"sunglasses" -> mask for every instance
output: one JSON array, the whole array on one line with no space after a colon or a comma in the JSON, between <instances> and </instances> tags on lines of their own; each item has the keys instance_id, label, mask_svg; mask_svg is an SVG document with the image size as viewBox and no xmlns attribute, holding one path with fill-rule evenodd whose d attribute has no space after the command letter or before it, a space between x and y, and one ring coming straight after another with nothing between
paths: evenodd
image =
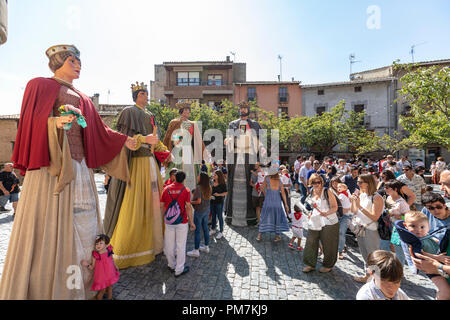
<instances>
[{"instance_id":1,"label":"sunglasses","mask_svg":"<svg viewBox=\"0 0 450 320\"><path fill-rule=\"evenodd\" d=\"M410 169L401 169L405 172L410 171Z\"/></svg>"},{"instance_id":2,"label":"sunglasses","mask_svg":"<svg viewBox=\"0 0 450 320\"><path fill-rule=\"evenodd\" d=\"M312 185L321 184L323 183L320 181L314 181L313 180Z\"/></svg>"},{"instance_id":3,"label":"sunglasses","mask_svg":"<svg viewBox=\"0 0 450 320\"><path fill-rule=\"evenodd\" d=\"M429 210L433 210L437 209L440 210L444 208L444 206L440 205L436 205L438 206L427 206L425 207Z\"/></svg>"},{"instance_id":4,"label":"sunglasses","mask_svg":"<svg viewBox=\"0 0 450 320\"><path fill-rule=\"evenodd\" d=\"M357 184L361 184L365 182L363 181L358 180L357 183Z\"/></svg>"}]
</instances>

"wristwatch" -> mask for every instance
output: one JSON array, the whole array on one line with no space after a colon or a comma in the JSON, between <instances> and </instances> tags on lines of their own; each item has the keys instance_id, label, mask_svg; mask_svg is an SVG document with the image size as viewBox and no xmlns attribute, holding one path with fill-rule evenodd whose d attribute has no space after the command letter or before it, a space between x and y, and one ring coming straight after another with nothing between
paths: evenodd
<instances>
[{"instance_id":1,"label":"wristwatch","mask_svg":"<svg viewBox=\"0 0 450 320\"><path fill-rule=\"evenodd\" d=\"M440 263L438 267L438 271L441 276L447 279L448 277L449 279L449 275L443 270L443 264Z\"/></svg>"}]
</instances>

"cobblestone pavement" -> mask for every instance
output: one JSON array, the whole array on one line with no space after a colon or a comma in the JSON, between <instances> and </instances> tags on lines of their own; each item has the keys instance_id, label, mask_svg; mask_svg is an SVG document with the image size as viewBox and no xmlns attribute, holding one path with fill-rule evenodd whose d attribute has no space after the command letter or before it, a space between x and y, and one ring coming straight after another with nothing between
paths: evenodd
<instances>
[{"instance_id":1,"label":"cobblestone pavement","mask_svg":"<svg viewBox=\"0 0 450 320\"><path fill-rule=\"evenodd\" d=\"M362 285L352 280L353 276L362 275L363 262L357 246L349 238L347 242L348 252L343 260L339 260L331 272L323 275L316 271L306 274L301 271L304 266L301 253L287 247L291 232L282 233L282 241L273 243L274 234L263 234L261 243L256 241L257 227L235 227L225 224L223 238L218 240L211 236L210 253L201 253L199 258L186 257L186 263L191 268L188 273L177 278L168 270L166 257L162 253L150 264L121 270L120 280L114 287L114 298L120 300L140 300L147 299L170 300L217 300L245 299L258 300L268 299L273 300L354 300L357 292ZM437 291L435 285L423 274L413 274L405 266L405 278L402 282L401 288L414 300L433 300ZM12 213L0 214L0 274L2 270L13 222ZM102 213L107 199L102 185L103 177L97 173L96 178ZM188 233L187 250L191 250L194 245L193 231ZM292 204L299 199L294 192ZM321 267L319 258L317 269ZM304 247L305 237L301 243Z\"/></svg>"}]
</instances>

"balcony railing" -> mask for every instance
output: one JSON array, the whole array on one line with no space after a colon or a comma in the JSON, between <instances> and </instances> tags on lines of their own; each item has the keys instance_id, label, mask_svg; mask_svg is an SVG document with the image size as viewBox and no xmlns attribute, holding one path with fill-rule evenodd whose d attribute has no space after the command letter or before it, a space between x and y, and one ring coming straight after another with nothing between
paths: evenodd
<instances>
[{"instance_id":1,"label":"balcony railing","mask_svg":"<svg viewBox=\"0 0 450 320\"><path fill-rule=\"evenodd\" d=\"M177 81L177 86L225 86L229 84L226 81L222 80L211 80L201 81L198 79L196 79L178 78Z\"/></svg>"}]
</instances>

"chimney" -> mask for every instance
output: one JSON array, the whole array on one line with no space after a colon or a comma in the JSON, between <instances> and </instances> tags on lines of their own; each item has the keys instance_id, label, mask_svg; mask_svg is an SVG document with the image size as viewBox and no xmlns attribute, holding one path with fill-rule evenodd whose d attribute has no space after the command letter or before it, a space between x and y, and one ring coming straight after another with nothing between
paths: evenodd
<instances>
[{"instance_id":1,"label":"chimney","mask_svg":"<svg viewBox=\"0 0 450 320\"><path fill-rule=\"evenodd\" d=\"M99 93L95 93L91 99L92 100L94 105L96 108L97 110L99 106Z\"/></svg>"},{"instance_id":2,"label":"chimney","mask_svg":"<svg viewBox=\"0 0 450 320\"><path fill-rule=\"evenodd\" d=\"M226 62L230 62L230 56L226 56Z\"/></svg>"}]
</instances>

